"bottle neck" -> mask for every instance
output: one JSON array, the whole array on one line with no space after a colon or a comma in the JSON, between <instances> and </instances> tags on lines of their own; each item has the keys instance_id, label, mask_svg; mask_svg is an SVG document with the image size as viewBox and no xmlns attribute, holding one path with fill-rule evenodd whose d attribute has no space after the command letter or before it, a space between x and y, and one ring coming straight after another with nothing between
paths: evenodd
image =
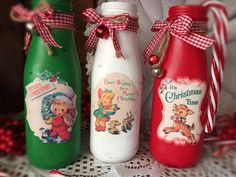
<instances>
[{"instance_id":1,"label":"bottle neck","mask_svg":"<svg viewBox=\"0 0 236 177\"><path fill-rule=\"evenodd\" d=\"M46 3L50 5L56 12L68 14L72 15L72 5L71 0L32 0L32 7L35 8L42 3ZM48 26L52 28L51 29L50 32L51 34L55 32L57 33L61 31L65 31L66 33L70 33L73 31L69 28L64 27L66 26L67 22L60 24L62 25L58 25L52 26L54 25L52 21L51 27L49 23ZM34 31L33 34L35 34Z\"/></svg>"},{"instance_id":2,"label":"bottle neck","mask_svg":"<svg viewBox=\"0 0 236 177\"><path fill-rule=\"evenodd\" d=\"M172 21L173 20L177 17L181 15L185 15L190 17L193 21L193 23L191 31L195 33L197 33L201 35L206 35L207 31L207 10L205 7L198 5L183 5L179 6L175 6L169 9L169 16L167 19L168 21Z\"/></svg>"},{"instance_id":3,"label":"bottle neck","mask_svg":"<svg viewBox=\"0 0 236 177\"><path fill-rule=\"evenodd\" d=\"M49 4L53 6L53 8L57 11L68 13L71 13L72 11L72 4L71 0L44 0L45 1ZM35 8L39 3L43 1L43 0L32 0L32 7Z\"/></svg>"},{"instance_id":4,"label":"bottle neck","mask_svg":"<svg viewBox=\"0 0 236 177\"><path fill-rule=\"evenodd\" d=\"M136 5L130 3L124 2L106 2L108 3L103 3L101 7L101 11L103 16L108 16L119 15L124 13L128 13L131 16L137 16L137 9Z\"/></svg>"},{"instance_id":5,"label":"bottle neck","mask_svg":"<svg viewBox=\"0 0 236 177\"><path fill-rule=\"evenodd\" d=\"M170 7L168 20L171 20L175 18L180 15L185 15L190 17L195 21L203 21L207 22L207 9L205 7L198 5L182 5L178 6L175 6L171 8Z\"/></svg>"},{"instance_id":6,"label":"bottle neck","mask_svg":"<svg viewBox=\"0 0 236 177\"><path fill-rule=\"evenodd\" d=\"M130 12L131 11L128 12L127 10L119 9L114 9L116 10L112 9L105 9L107 10L103 10L102 13L103 16L109 16L118 15L126 13L130 14L128 15L135 17L133 16L137 16L136 13Z\"/></svg>"}]
</instances>

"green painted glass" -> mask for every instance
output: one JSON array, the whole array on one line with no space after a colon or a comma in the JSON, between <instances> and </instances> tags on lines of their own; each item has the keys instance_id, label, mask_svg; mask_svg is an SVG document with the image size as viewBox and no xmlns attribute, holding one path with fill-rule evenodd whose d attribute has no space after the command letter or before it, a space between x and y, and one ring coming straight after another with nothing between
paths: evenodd
<instances>
[{"instance_id":1,"label":"green painted glass","mask_svg":"<svg viewBox=\"0 0 236 177\"><path fill-rule=\"evenodd\" d=\"M75 103L77 111L77 115L75 121L72 126L70 132L71 138L67 141L58 143L56 142L45 143L37 136L35 134L28 119L32 120L30 122L36 122L43 117L41 114L31 114L36 110L42 109L42 105L30 106L30 104L25 101L26 127L26 139L27 155L31 163L39 168L48 169L52 169L64 167L70 164L76 160L80 154L81 132L81 96L82 90L81 71L75 44L73 31L68 29L50 29L51 34L57 43L63 46L63 49L52 47L53 54L49 56L46 46L39 35L35 32L33 32L30 46L25 65L24 76L24 85L25 99L28 91L27 86L35 81L39 74L45 73L46 70L51 73L58 74L58 78L68 84L73 90L76 97ZM72 12L71 0L48 0L48 3L54 6L55 10L58 11L68 13ZM32 6L35 7L39 2L39 0L32 0ZM26 114L30 111L31 112L30 116ZM50 94L48 93L44 95Z\"/></svg>"}]
</instances>

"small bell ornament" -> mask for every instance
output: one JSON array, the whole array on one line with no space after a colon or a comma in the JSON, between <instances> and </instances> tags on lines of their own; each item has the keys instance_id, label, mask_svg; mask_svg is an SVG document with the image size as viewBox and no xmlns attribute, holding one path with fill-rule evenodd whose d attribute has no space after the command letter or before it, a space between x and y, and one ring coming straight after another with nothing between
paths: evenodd
<instances>
[{"instance_id":1,"label":"small bell ornament","mask_svg":"<svg viewBox=\"0 0 236 177\"><path fill-rule=\"evenodd\" d=\"M109 36L109 31L107 27L103 25L101 25L97 27L96 32L97 37L98 37L102 39L107 39Z\"/></svg>"},{"instance_id":2,"label":"small bell ornament","mask_svg":"<svg viewBox=\"0 0 236 177\"><path fill-rule=\"evenodd\" d=\"M157 64L159 61L159 57L156 55L152 55L149 59L149 64L152 65Z\"/></svg>"},{"instance_id":3,"label":"small bell ornament","mask_svg":"<svg viewBox=\"0 0 236 177\"><path fill-rule=\"evenodd\" d=\"M154 77L161 78L164 76L165 72L163 68L152 68L152 74Z\"/></svg>"}]
</instances>

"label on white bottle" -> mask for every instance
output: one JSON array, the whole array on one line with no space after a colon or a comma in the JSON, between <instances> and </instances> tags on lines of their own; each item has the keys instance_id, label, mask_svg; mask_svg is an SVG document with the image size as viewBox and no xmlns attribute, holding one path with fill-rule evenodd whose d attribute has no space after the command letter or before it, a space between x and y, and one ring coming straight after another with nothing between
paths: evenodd
<instances>
[{"instance_id":1,"label":"label on white bottle","mask_svg":"<svg viewBox=\"0 0 236 177\"><path fill-rule=\"evenodd\" d=\"M92 106L92 113L94 117L95 131L101 133L109 133L113 135L118 135L122 133L129 133L134 126L136 113L137 113L137 90L133 82L127 75L119 73L111 73L100 79L100 80L96 86L95 90L93 90L95 96L95 100Z\"/></svg>"},{"instance_id":2,"label":"label on white bottle","mask_svg":"<svg viewBox=\"0 0 236 177\"><path fill-rule=\"evenodd\" d=\"M58 143L62 143L66 142L71 139L71 134L73 125L76 119L77 112L76 107L76 96L73 90L66 81L62 80L59 76L61 74L54 74L46 70L42 73L38 74L34 81L27 85L26 88L27 91L25 99L27 110L27 114L26 118L32 131L33 131L35 135L45 143L51 143L55 142Z\"/></svg>"},{"instance_id":3,"label":"label on white bottle","mask_svg":"<svg viewBox=\"0 0 236 177\"><path fill-rule=\"evenodd\" d=\"M159 126L157 132L158 136L164 140L168 142L173 142L179 145L191 144L195 144L199 141L202 130L202 126L200 118L202 114L201 108L203 99L205 95L207 86L205 82L197 81L199 80L181 79L177 79L177 82L170 79L166 79L162 81L159 89L159 93L163 106L162 117L162 121Z\"/></svg>"}]
</instances>

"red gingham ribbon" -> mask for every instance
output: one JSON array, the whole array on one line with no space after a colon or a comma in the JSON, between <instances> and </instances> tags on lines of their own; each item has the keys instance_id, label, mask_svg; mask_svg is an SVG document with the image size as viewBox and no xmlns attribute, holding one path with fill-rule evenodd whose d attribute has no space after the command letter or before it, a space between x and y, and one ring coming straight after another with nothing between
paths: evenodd
<instances>
[{"instance_id":1,"label":"red gingham ribbon","mask_svg":"<svg viewBox=\"0 0 236 177\"><path fill-rule=\"evenodd\" d=\"M17 21L26 22L32 22L34 25L34 27L44 42L45 43L55 47L62 48L62 46L60 45L55 41L50 33L49 28L60 28L73 29L73 16L68 14L59 13L55 13L53 9L51 7L44 11L43 11L39 9L31 10L31 11L27 9L20 4L16 4L18 5L13 6L11 10L11 13ZM27 51L29 46L31 37L31 33L27 31L25 39L25 50Z\"/></svg>"},{"instance_id":2,"label":"red gingham ribbon","mask_svg":"<svg viewBox=\"0 0 236 177\"><path fill-rule=\"evenodd\" d=\"M120 31L127 30L133 32L137 32L137 31L139 27L138 22L138 18L129 16L130 15L126 13L114 16L106 17L103 16L97 13L94 9L90 8L83 10L82 16L88 23L92 23L92 24L96 23L96 25L92 31L90 33L87 41L85 45L85 49L91 52L95 49L99 38L96 35L96 31L99 26L102 25L106 26L108 28L110 36L112 40L116 53L117 56L123 56L121 49L115 34L115 31ZM124 22L115 22L111 19L118 19L119 17L123 17L125 18Z\"/></svg>"},{"instance_id":3,"label":"red gingham ribbon","mask_svg":"<svg viewBox=\"0 0 236 177\"><path fill-rule=\"evenodd\" d=\"M181 15L176 18L172 21L171 22L165 21L164 22L158 21L155 22L151 30L153 32L157 32L153 38L144 51L144 56L147 61L152 54L152 53L155 49L158 43L164 34L169 30L170 34L196 47L204 50L210 46L213 42L213 40L209 38L200 35L193 32L194 30L192 28L193 24L193 20L189 17L185 15ZM201 31L201 29L197 30L197 31Z\"/></svg>"}]
</instances>

